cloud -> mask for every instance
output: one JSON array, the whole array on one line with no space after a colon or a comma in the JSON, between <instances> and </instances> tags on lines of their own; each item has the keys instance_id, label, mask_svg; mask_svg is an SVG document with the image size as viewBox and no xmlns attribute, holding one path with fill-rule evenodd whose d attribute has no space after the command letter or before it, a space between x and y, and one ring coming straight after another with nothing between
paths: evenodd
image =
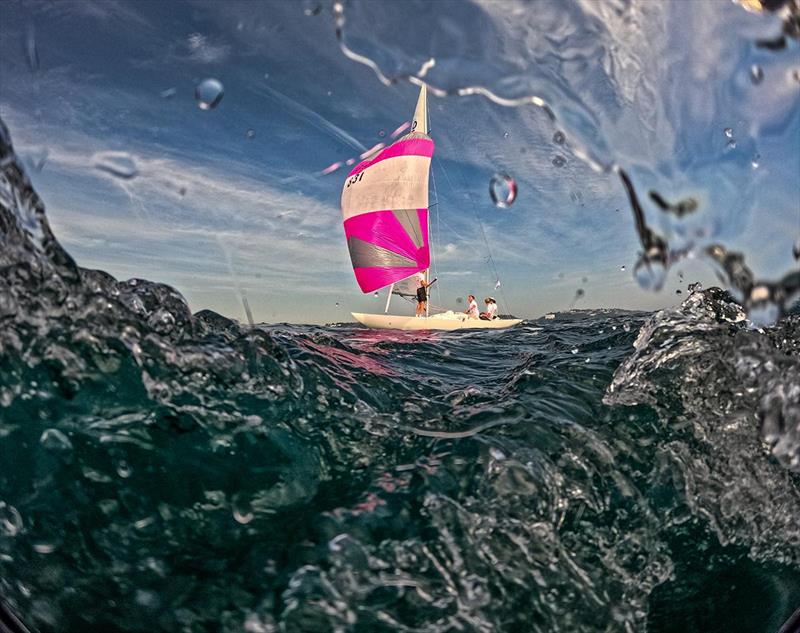
<instances>
[{"instance_id":1,"label":"cloud","mask_svg":"<svg viewBox=\"0 0 800 633\"><path fill-rule=\"evenodd\" d=\"M188 56L191 61L195 61L206 64L223 62L229 57L231 50L230 45L212 45L206 36L199 33L192 33L187 38L186 43L188 50Z\"/></svg>"}]
</instances>

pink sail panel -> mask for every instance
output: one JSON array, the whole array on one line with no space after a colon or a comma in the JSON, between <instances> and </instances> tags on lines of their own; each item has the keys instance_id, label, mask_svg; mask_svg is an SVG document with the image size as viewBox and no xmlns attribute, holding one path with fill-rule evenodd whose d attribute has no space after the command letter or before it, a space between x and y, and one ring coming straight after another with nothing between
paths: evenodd
<instances>
[{"instance_id":1,"label":"pink sail panel","mask_svg":"<svg viewBox=\"0 0 800 633\"><path fill-rule=\"evenodd\" d=\"M371 292L412 275L429 267L428 216L427 208L415 209L384 210L361 214L347 219L344 223L345 233L355 275L362 292Z\"/></svg>"}]
</instances>

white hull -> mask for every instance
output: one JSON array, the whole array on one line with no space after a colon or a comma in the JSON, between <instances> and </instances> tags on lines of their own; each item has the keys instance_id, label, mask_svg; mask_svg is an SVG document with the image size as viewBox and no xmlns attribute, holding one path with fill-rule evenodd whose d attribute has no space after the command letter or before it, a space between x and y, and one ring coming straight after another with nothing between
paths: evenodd
<instances>
[{"instance_id":1,"label":"white hull","mask_svg":"<svg viewBox=\"0 0 800 633\"><path fill-rule=\"evenodd\" d=\"M353 317L360 323L370 328L414 331L427 330L442 330L449 331L467 329L505 329L521 323L522 319L496 319L491 321L476 319L470 319L463 315L451 313L447 315L436 315L425 318L418 318L414 316L404 316L381 314L352 313Z\"/></svg>"}]
</instances>

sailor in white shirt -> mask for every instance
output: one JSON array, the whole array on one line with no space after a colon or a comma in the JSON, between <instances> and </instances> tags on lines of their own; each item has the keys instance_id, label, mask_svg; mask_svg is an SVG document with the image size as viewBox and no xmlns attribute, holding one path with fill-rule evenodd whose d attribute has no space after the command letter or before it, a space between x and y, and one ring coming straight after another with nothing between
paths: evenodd
<instances>
[{"instance_id":1,"label":"sailor in white shirt","mask_svg":"<svg viewBox=\"0 0 800 633\"><path fill-rule=\"evenodd\" d=\"M468 301L468 307L465 313L469 318L474 319L479 319L479 312L477 304L474 295L468 295L467 299Z\"/></svg>"},{"instance_id":2,"label":"sailor in white shirt","mask_svg":"<svg viewBox=\"0 0 800 633\"><path fill-rule=\"evenodd\" d=\"M493 297L487 297L484 301L486 305L486 311L480 314L480 318L484 320L492 320L497 318L497 304Z\"/></svg>"}]
</instances>

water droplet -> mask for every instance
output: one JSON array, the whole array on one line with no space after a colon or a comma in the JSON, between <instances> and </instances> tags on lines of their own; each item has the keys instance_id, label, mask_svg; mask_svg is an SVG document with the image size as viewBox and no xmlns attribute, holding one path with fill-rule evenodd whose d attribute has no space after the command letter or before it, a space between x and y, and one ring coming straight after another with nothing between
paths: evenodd
<instances>
[{"instance_id":1,"label":"water droplet","mask_svg":"<svg viewBox=\"0 0 800 633\"><path fill-rule=\"evenodd\" d=\"M754 170L759 168L760 164L760 158L761 158L760 154L756 153L751 160L751 166Z\"/></svg>"},{"instance_id":2,"label":"water droplet","mask_svg":"<svg viewBox=\"0 0 800 633\"><path fill-rule=\"evenodd\" d=\"M663 285L666 275L666 268L664 264L660 259L654 258L649 258L645 255L642 255L635 266L634 271L634 276L637 282L643 289L656 291L660 290Z\"/></svg>"},{"instance_id":3,"label":"water droplet","mask_svg":"<svg viewBox=\"0 0 800 633\"><path fill-rule=\"evenodd\" d=\"M374 292L374 297L377 298L379 297L379 293L378 292Z\"/></svg>"},{"instance_id":4,"label":"water droplet","mask_svg":"<svg viewBox=\"0 0 800 633\"><path fill-rule=\"evenodd\" d=\"M733 137L733 129L729 127L728 127L724 129L724 133L727 138L732 139Z\"/></svg>"},{"instance_id":5,"label":"water droplet","mask_svg":"<svg viewBox=\"0 0 800 633\"><path fill-rule=\"evenodd\" d=\"M37 172L41 172L46 163L49 156L49 152L46 148L42 148L33 152L30 158L30 163L32 168Z\"/></svg>"},{"instance_id":6,"label":"water droplet","mask_svg":"<svg viewBox=\"0 0 800 633\"><path fill-rule=\"evenodd\" d=\"M163 90L160 94L161 98L167 99L171 99L175 96L177 92L175 88L170 88Z\"/></svg>"},{"instance_id":7,"label":"water droplet","mask_svg":"<svg viewBox=\"0 0 800 633\"><path fill-rule=\"evenodd\" d=\"M232 501L233 517L237 522L244 525L250 522L254 517L254 515L251 504L246 495L242 494L235 494Z\"/></svg>"},{"instance_id":8,"label":"water droplet","mask_svg":"<svg viewBox=\"0 0 800 633\"><path fill-rule=\"evenodd\" d=\"M508 139L509 137L509 132L507 131L505 131L503 135L504 139Z\"/></svg>"},{"instance_id":9,"label":"water droplet","mask_svg":"<svg viewBox=\"0 0 800 633\"><path fill-rule=\"evenodd\" d=\"M571 352L573 355L577 354L579 350L578 349L577 347L576 347L572 349Z\"/></svg>"},{"instance_id":10,"label":"water droplet","mask_svg":"<svg viewBox=\"0 0 800 633\"><path fill-rule=\"evenodd\" d=\"M208 110L216 108L224 96L224 88L221 82L213 78L209 78L204 80L195 87L195 97L198 103L198 107L203 110Z\"/></svg>"},{"instance_id":11,"label":"water droplet","mask_svg":"<svg viewBox=\"0 0 800 633\"><path fill-rule=\"evenodd\" d=\"M124 460L120 460L117 464L116 471L119 476L124 479L129 478L133 472L133 468Z\"/></svg>"},{"instance_id":12,"label":"water droplet","mask_svg":"<svg viewBox=\"0 0 800 633\"><path fill-rule=\"evenodd\" d=\"M555 144L562 145L565 143L565 134L561 131L556 131L554 134L552 139Z\"/></svg>"},{"instance_id":13,"label":"water droplet","mask_svg":"<svg viewBox=\"0 0 800 633\"><path fill-rule=\"evenodd\" d=\"M40 443L45 450L56 452L64 453L72 451L73 447L70 441L64 433L57 429L51 428L45 430L40 437Z\"/></svg>"},{"instance_id":14,"label":"water droplet","mask_svg":"<svg viewBox=\"0 0 800 633\"><path fill-rule=\"evenodd\" d=\"M620 268L621 271L625 271L626 270L626 266L624 265L623 264Z\"/></svg>"},{"instance_id":15,"label":"water droplet","mask_svg":"<svg viewBox=\"0 0 800 633\"><path fill-rule=\"evenodd\" d=\"M517 195L517 186L515 181L507 174L496 174L491 178L489 190L491 199L494 205L499 208L507 208L511 206L515 200Z\"/></svg>"},{"instance_id":16,"label":"water droplet","mask_svg":"<svg viewBox=\"0 0 800 633\"><path fill-rule=\"evenodd\" d=\"M126 180L130 180L138 176L138 169L135 161L131 155L125 152L110 151L95 154L93 158L93 164L94 168L118 178Z\"/></svg>"},{"instance_id":17,"label":"water droplet","mask_svg":"<svg viewBox=\"0 0 800 633\"><path fill-rule=\"evenodd\" d=\"M29 24L26 30L25 47L26 57L29 69L33 72L38 71L40 66L35 34L35 30L32 24Z\"/></svg>"},{"instance_id":18,"label":"water droplet","mask_svg":"<svg viewBox=\"0 0 800 633\"><path fill-rule=\"evenodd\" d=\"M552 161L551 161L554 166L558 168L562 167L567 164L565 163L567 162L565 158L561 155L557 155L553 157Z\"/></svg>"},{"instance_id":19,"label":"water droplet","mask_svg":"<svg viewBox=\"0 0 800 633\"><path fill-rule=\"evenodd\" d=\"M678 295L682 294L682 291L679 289L678 288L675 292L676 295Z\"/></svg>"},{"instance_id":20,"label":"water droplet","mask_svg":"<svg viewBox=\"0 0 800 633\"><path fill-rule=\"evenodd\" d=\"M800 260L800 238L798 238L795 242L793 246L792 253L795 260Z\"/></svg>"},{"instance_id":21,"label":"water droplet","mask_svg":"<svg viewBox=\"0 0 800 633\"><path fill-rule=\"evenodd\" d=\"M18 532L22 529L23 523L21 516L17 510L12 506L0 501L0 534L12 537L16 536Z\"/></svg>"},{"instance_id":22,"label":"water droplet","mask_svg":"<svg viewBox=\"0 0 800 633\"><path fill-rule=\"evenodd\" d=\"M735 149L737 145L736 141L732 139L728 141L726 145L726 149L731 150Z\"/></svg>"},{"instance_id":23,"label":"water droplet","mask_svg":"<svg viewBox=\"0 0 800 633\"><path fill-rule=\"evenodd\" d=\"M338 307L340 306L339 302L337 302L336 301L335 306Z\"/></svg>"},{"instance_id":24,"label":"water droplet","mask_svg":"<svg viewBox=\"0 0 800 633\"><path fill-rule=\"evenodd\" d=\"M380 129L382 130L379 130L378 135L381 139L382 138L386 136L386 133L384 129Z\"/></svg>"},{"instance_id":25,"label":"water droplet","mask_svg":"<svg viewBox=\"0 0 800 633\"><path fill-rule=\"evenodd\" d=\"M303 11L304 15L311 17L312 16L316 16L321 13L322 7L320 3L315 0L303 0Z\"/></svg>"},{"instance_id":26,"label":"water droplet","mask_svg":"<svg viewBox=\"0 0 800 633\"><path fill-rule=\"evenodd\" d=\"M256 134L255 130L251 129L248 129L245 134L245 137L249 140L253 140L251 139L255 138Z\"/></svg>"},{"instance_id":27,"label":"water droplet","mask_svg":"<svg viewBox=\"0 0 800 633\"><path fill-rule=\"evenodd\" d=\"M755 84L760 84L764 77L764 72L762 68L758 65L751 65L750 73L751 81Z\"/></svg>"}]
</instances>

